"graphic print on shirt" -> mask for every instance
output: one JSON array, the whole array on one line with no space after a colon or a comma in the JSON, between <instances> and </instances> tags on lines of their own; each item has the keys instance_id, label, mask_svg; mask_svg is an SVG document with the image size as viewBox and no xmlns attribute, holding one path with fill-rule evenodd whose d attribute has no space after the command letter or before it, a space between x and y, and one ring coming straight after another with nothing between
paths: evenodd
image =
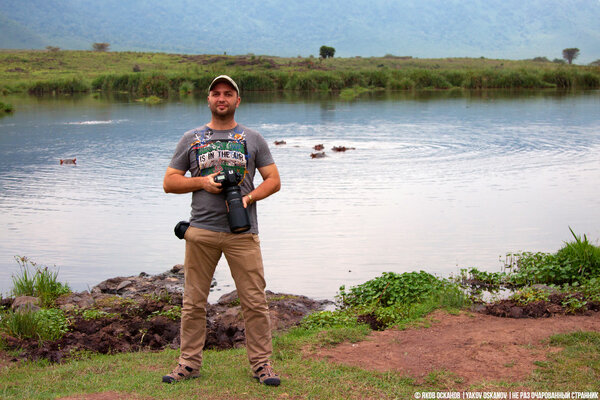
<instances>
[{"instance_id":1,"label":"graphic print on shirt","mask_svg":"<svg viewBox=\"0 0 600 400\"><path fill-rule=\"evenodd\" d=\"M192 143L192 150L198 163L200 177L224 170L236 170L241 176L245 176L248 156L246 146L245 136L243 131L232 131L229 135L229 139L219 140L210 140L214 133L209 129L196 132L196 141Z\"/></svg>"}]
</instances>

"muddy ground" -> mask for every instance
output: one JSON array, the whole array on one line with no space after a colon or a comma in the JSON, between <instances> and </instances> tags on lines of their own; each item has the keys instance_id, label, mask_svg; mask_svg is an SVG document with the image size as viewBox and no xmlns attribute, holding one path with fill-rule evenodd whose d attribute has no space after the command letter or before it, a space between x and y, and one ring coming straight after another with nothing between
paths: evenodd
<instances>
[{"instance_id":1,"label":"muddy ground","mask_svg":"<svg viewBox=\"0 0 600 400\"><path fill-rule=\"evenodd\" d=\"M421 383L431 373L442 371L449 373L451 387L467 389L471 384L503 380L507 382L526 379L536 368L535 361L547 361L547 355L562 349L549 346L545 340L552 335L577 331L591 331L600 332L600 312L592 312L581 315L564 315L558 314L545 318L507 318L473 312L463 312L455 316L442 311L436 311L427 318L432 322L429 327L398 330L373 331L366 340L356 343L345 343L335 347L306 351L305 356L327 359L331 362L355 366L368 370L393 371L415 378L417 383Z\"/></svg>"},{"instance_id":2,"label":"muddy ground","mask_svg":"<svg viewBox=\"0 0 600 400\"><path fill-rule=\"evenodd\" d=\"M146 296L135 299L109 296L96 299L91 309L95 313L87 313L80 309L67 309L66 313L71 323L69 330L61 339L40 344L38 340L32 339L21 340L4 335L3 340L10 349L21 349L21 354L14 359L28 359L33 360L44 358L52 362L60 362L87 352L110 354L143 350L160 350L168 347L179 348L180 319L175 311L181 306L181 297L163 297ZM244 346L245 333L241 308L235 291L221 297L218 304L210 304L207 308L207 334L205 349L225 349ZM267 292L273 331L284 330L296 325L306 314L323 308L325 302L316 301L303 296Z\"/></svg>"}]
</instances>

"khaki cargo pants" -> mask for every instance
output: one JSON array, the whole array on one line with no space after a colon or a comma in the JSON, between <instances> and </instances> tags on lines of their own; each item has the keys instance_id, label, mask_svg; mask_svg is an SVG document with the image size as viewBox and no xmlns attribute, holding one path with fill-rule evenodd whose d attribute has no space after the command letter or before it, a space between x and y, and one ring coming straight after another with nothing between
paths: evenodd
<instances>
[{"instance_id":1,"label":"khaki cargo pants","mask_svg":"<svg viewBox=\"0 0 600 400\"><path fill-rule=\"evenodd\" d=\"M181 326L181 351L179 363L195 368L200 368L202 364L202 351L205 345L206 331L206 306L211 283L216 266L223 253L226 258L239 296L245 323L246 346L248 358L253 370L268 361L272 353L270 318L265 292L265 282L259 237L255 234L237 234L222 232L215 232L189 226L185 234L186 246L184 267L185 279Z\"/></svg>"}]
</instances>

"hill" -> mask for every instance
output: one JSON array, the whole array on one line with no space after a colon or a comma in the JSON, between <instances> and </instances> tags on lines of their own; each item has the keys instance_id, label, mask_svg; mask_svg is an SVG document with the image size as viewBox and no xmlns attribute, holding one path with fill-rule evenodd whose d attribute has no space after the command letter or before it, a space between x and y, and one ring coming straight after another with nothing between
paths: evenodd
<instances>
[{"instance_id":1,"label":"hill","mask_svg":"<svg viewBox=\"0 0 600 400\"><path fill-rule=\"evenodd\" d=\"M68 49L90 49L93 42L109 42L113 50L149 51L195 54L267 54L287 57L317 55L320 46L325 44L336 48L336 56L381 56L388 54L426 58L455 57L479 57L511 59L521 59L537 57L560 58L562 49L576 46L582 51L577 63L587 63L600 58L600 32L597 21L600 17L600 3L596 0L529 0L482 1L410 0L395 2L384 0L345 0L286 2L282 0L201 2L190 0L127 2L116 0L95 1L91 0L3 0L0 4L0 46L4 48L25 48L38 49L50 45Z\"/></svg>"}]
</instances>

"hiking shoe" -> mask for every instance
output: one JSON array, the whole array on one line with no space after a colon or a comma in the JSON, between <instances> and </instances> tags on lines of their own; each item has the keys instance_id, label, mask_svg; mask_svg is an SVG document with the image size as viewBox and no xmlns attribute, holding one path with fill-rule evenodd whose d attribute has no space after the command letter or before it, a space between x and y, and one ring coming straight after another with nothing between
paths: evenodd
<instances>
[{"instance_id":1,"label":"hiking shoe","mask_svg":"<svg viewBox=\"0 0 600 400\"><path fill-rule=\"evenodd\" d=\"M258 380L261 383L271 386L280 386L280 379L278 375L274 372L273 368L270 363L265 363L257 369L254 373L254 378Z\"/></svg>"},{"instance_id":2,"label":"hiking shoe","mask_svg":"<svg viewBox=\"0 0 600 400\"><path fill-rule=\"evenodd\" d=\"M200 376L199 369L194 369L188 366L182 364L178 364L178 366L169 374L162 377L162 382L167 383L172 383L181 381L187 379L197 378Z\"/></svg>"}]
</instances>

